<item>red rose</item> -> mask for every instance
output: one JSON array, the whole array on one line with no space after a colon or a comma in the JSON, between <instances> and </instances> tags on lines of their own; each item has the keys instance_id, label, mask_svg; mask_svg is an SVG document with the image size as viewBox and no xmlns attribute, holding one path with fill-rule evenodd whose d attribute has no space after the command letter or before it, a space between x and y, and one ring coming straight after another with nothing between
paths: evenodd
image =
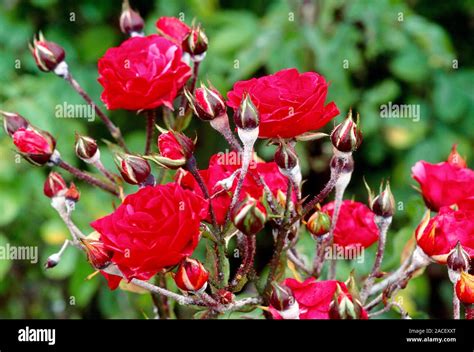
<instances>
[{"instance_id":1,"label":"red rose","mask_svg":"<svg viewBox=\"0 0 474 352\"><path fill-rule=\"evenodd\" d=\"M339 114L337 106L332 102L325 105L328 86L323 76L313 72L307 72L300 74L295 68L283 70L271 75L238 82L234 84L233 90L228 93L228 100L227 104L235 110L238 109L245 93L250 94L251 100L256 106L260 114L259 136L263 138L271 138L276 137L289 138L297 136L309 131L318 129L324 126L333 118Z\"/></svg>"},{"instance_id":2,"label":"red rose","mask_svg":"<svg viewBox=\"0 0 474 352\"><path fill-rule=\"evenodd\" d=\"M453 205L464 198L474 196L474 171L468 168L462 167L457 164L447 162L443 162L436 164L432 164L425 161L419 161L412 167L412 176L420 185L422 194L426 204L432 211L438 211L441 207Z\"/></svg>"},{"instance_id":3,"label":"red rose","mask_svg":"<svg viewBox=\"0 0 474 352\"><path fill-rule=\"evenodd\" d=\"M468 253L471 258L474 258L474 198L470 198L459 202L459 209L455 210L450 207L442 207L437 215L430 220L428 211L425 217L416 230L416 237L418 245L429 256L433 259L442 264L446 263L449 253L456 245L459 240L464 250Z\"/></svg>"},{"instance_id":4,"label":"red rose","mask_svg":"<svg viewBox=\"0 0 474 352\"><path fill-rule=\"evenodd\" d=\"M317 281L312 277L302 282L289 278L284 281L283 284L290 288L299 307L299 319L330 319L329 313L331 304L338 285L346 296L351 300L353 299L348 292L347 288L344 283L332 280L326 281ZM282 319L277 310L270 306L270 310L275 320L276 319ZM366 311L362 309L360 319L367 319L368 317Z\"/></svg>"},{"instance_id":5,"label":"red rose","mask_svg":"<svg viewBox=\"0 0 474 352\"><path fill-rule=\"evenodd\" d=\"M206 201L191 191L182 189L179 185L172 183L167 185L149 186L142 188L137 192L126 197L124 201L113 213L95 221L90 225L100 233L100 239L104 244L106 249L113 251L112 263L115 263L128 280L135 278L147 280L163 269L177 264L186 257L190 256L198 243L200 235L200 222L207 213L208 206Z\"/></svg>"},{"instance_id":6,"label":"red rose","mask_svg":"<svg viewBox=\"0 0 474 352\"><path fill-rule=\"evenodd\" d=\"M21 154L29 161L34 164L43 165L49 161L55 149L56 141L49 133L32 129L26 129L21 127L12 135L13 142Z\"/></svg>"},{"instance_id":7,"label":"red rose","mask_svg":"<svg viewBox=\"0 0 474 352\"><path fill-rule=\"evenodd\" d=\"M191 28L182 21L175 17L160 17L156 23L156 27L160 35L164 36L166 38L181 47L184 40L188 35L191 31Z\"/></svg>"},{"instance_id":8,"label":"red rose","mask_svg":"<svg viewBox=\"0 0 474 352\"><path fill-rule=\"evenodd\" d=\"M210 192L212 200L212 205L219 225L223 225L230 205L232 197L231 193L235 190L238 180L239 175L235 173L233 181L230 177L241 167L241 159L238 153L233 151L229 153L222 153L213 155L210 159L208 169L199 171ZM258 185L252 175L257 175L257 171L262 176L275 196L279 189L286 193L287 183L287 178L280 173L277 165L273 162L257 162L253 161L250 165L248 173L244 181L239 200L243 200L247 194L260 201L264 193L263 187ZM195 192L202 194L198 184L190 174L184 170L177 174L178 181L183 187L191 189ZM222 181L226 180L230 182L230 189L226 190Z\"/></svg>"},{"instance_id":9,"label":"red rose","mask_svg":"<svg viewBox=\"0 0 474 352\"><path fill-rule=\"evenodd\" d=\"M366 248L370 246L378 240L378 229L374 221L374 214L365 204L346 199L342 204L336 226L334 232L334 243L342 247L359 246ZM334 202L331 202L322 207L322 211L327 213L332 217L334 209Z\"/></svg>"},{"instance_id":10,"label":"red rose","mask_svg":"<svg viewBox=\"0 0 474 352\"><path fill-rule=\"evenodd\" d=\"M178 92L183 86L191 75L190 67L182 61L182 49L160 35L151 35L143 37L134 37L126 40L118 47L110 48L98 62L99 76L98 80L104 89L101 98L106 105L108 109L122 109L133 110L152 109L164 104L173 110L173 102Z\"/></svg>"},{"instance_id":11,"label":"red rose","mask_svg":"<svg viewBox=\"0 0 474 352\"><path fill-rule=\"evenodd\" d=\"M174 160L187 159L191 157L194 150L194 142L189 138L182 133L170 131L163 133L158 137L158 147L162 156L169 159Z\"/></svg>"}]
</instances>

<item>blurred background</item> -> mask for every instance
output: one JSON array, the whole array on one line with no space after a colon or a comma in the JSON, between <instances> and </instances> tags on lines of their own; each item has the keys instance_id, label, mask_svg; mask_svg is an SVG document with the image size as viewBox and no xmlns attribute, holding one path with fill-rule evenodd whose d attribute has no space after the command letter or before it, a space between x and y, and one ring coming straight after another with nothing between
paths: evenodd
<instances>
[{"instance_id":1,"label":"blurred background","mask_svg":"<svg viewBox=\"0 0 474 352\"><path fill-rule=\"evenodd\" d=\"M146 34L156 33L154 23L159 16L184 16L185 23L201 22L209 38L208 54L202 65L201 79L209 78L222 92L228 91L235 81L270 73L289 67L320 72L331 82L328 101L335 101L341 111L340 120L350 107L360 113L364 142L355 155L356 169L345 197L365 202L367 198L362 179L364 175L371 188L377 188L382 178L389 178L399 208L388 237L388 246L383 266L388 271L398 265L404 248L424 211L424 205L410 176L410 168L419 159L436 162L445 160L453 143L458 143L458 149L472 167L474 140L474 89L473 51L474 3L468 0L351 1L347 0L304 1L290 0L259 1L247 0L218 1L214 0L131 0L131 4L146 20ZM69 234L41 190L48 170L34 167L23 161L17 162L11 141L2 131L0 135L0 245L39 246L40 261L36 264L23 261L0 260L0 318L140 318L152 316L152 303L148 294L137 294L119 290L110 292L101 276L85 279L93 270L80 252L69 248L57 268L47 271L42 268L48 255L57 251ZM39 73L26 45L38 30L65 48L70 70L97 103L102 89L97 82L97 60L109 47L118 45L124 38L117 25L122 1L71 0L0 0L0 110L18 112L37 126L53 133L64 159L79 167L88 168L73 155L74 131L99 139L109 138L100 121L88 122L84 119L55 119L55 106L62 103L78 104L83 102L66 83L52 74ZM445 318L450 316L452 290L444 267L432 264L425 274L413 280L398 299L414 318ZM316 193L327 180L331 146L327 140L298 145L306 180L305 193ZM78 182L82 197L72 218L84 232L89 232L91 221L110 212L112 205L107 195ZM187 132L199 135L199 166L206 169L208 156L226 148L225 142L204 123L193 120ZM122 130L131 149L141 151L144 143L144 118L117 110L109 114ZM384 119L380 117L380 106L389 102L396 104L416 104L420 106L420 119ZM367 274L372 265L374 247L365 252L366 261L361 264L346 261L340 268L337 278L344 280L354 266L359 276ZM259 235L259 267L270 258L272 249L270 236ZM315 243L303 234L298 248L310 257ZM270 161L274 150L260 143L258 153ZM113 170L112 158L103 145L103 162ZM393 313L386 313L382 318L398 317ZM204 252L199 247L197 257Z\"/></svg>"}]
</instances>

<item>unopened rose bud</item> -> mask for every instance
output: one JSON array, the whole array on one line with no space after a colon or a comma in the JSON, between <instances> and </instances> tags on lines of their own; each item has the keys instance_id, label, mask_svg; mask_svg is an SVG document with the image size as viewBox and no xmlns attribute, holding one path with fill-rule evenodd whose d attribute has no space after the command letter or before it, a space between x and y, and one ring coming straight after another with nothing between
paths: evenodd
<instances>
[{"instance_id":1,"label":"unopened rose bud","mask_svg":"<svg viewBox=\"0 0 474 352\"><path fill-rule=\"evenodd\" d=\"M19 151L26 160L35 165L42 166L49 162L55 150L56 142L54 138L47 132L34 129L30 127L29 129L19 128L13 135L13 142Z\"/></svg>"},{"instance_id":2,"label":"unopened rose bud","mask_svg":"<svg viewBox=\"0 0 474 352\"><path fill-rule=\"evenodd\" d=\"M143 19L138 12L131 9L128 0L123 2L122 8L122 12L120 18L120 28L123 34L127 34L131 36L138 36L143 34L144 23Z\"/></svg>"},{"instance_id":3,"label":"unopened rose bud","mask_svg":"<svg viewBox=\"0 0 474 352\"><path fill-rule=\"evenodd\" d=\"M89 239L90 238L85 238L80 240L87 255L87 258L90 264L96 269L101 270L110 265L113 255L113 251L107 249L103 243L97 240Z\"/></svg>"},{"instance_id":4,"label":"unopened rose bud","mask_svg":"<svg viewBox=\"0 0 474 352\"><path fill-rule=\"evenodd\" d=\"M459 240L457 245L452 249L447 258L447 265L449 269L458 272L465 271L467 272L470 268L470 257L468 253L464 249Z\"/></svg>"},{"instance_id":5,"label":"unopened rose bud","mask_svg":"<svg viewBox=\"0 0 474 352\"><path fill-rule=\"evenodd\" d=\"M467 272L461 272L459 280L456 284L456 293L458 298L463 304L468 305L474 304L474 275L471 275Z\"/></svg>"},{"instance_id":6,"label":"unopened rose bud","mask_svg":"<svg viewBox=\"0 0 474 352\"><path fill-rule=\"evenodd\" d=\"M449 154L448 159L448 163L454 166L456 166L460 168L466 168L467 166L465 159L463 159L457 150L457 144L454 144L452 147L451 153Z\"/></svg>"},{"instance_id":7,"label":"unopened rose bud","mask_svg":"<svg viewBox=\"0 0 474 352\"><path fill-rule=\"evenodd\" d=\"M287 170L291 170L297 166L299 162L298 156L294 148L290 145L283 142L279 144L274 156L274 160L280 169Z\"/></svg>"},{"instance_id":8,"label":"unopened rose bud","mask_svg":"<svg viewBox=\"0 0 474 352\"><path fill-rule=\"evenodd\" d=\"M52 198L59 195L60 193L62 194L66 192L63 192L67 189L67 185L63 178L59 173L51 171L45 181L43 189L44 193L47 197Z\"/></svg>"},{"instance_id":9,"label":"unopened rose bud","mask_svg":"<svg viewBox=\"0 0 474 352\"><path fill-rule=\"evenodd\" d=\"M0 113L3 117L3 124L5 132L11 137L12 137L15 132L19 129L22 128L27 129L29 125L29 123L25 118L20 115L16 113L6 112L0 111Z\"/></svg>"},{"instance_id":10,"label":"unopened rose bud","mask_svg":"<svg viewBox=\"0 0 474 352\"><path fill-rule=\"evenodd\" d=\"M54 253L48 257L46 262L44 265L45 269L49 269L54 268L58 264L60 260L60 256L58 253Z\"/></svg>"},{"instance_id":11,"label":"unopened rose bud","mask_svg":"<svg viewBox=\"0 0 474 352\"><path fill-rule=\"evenodd\" d=\"M234 121L236 125L239 129L246 130L253 130L259 126L260 118L259 113L252 101L249 94L246 94L240 105L239 109L235 112L234 117Z\"/></svg>"},{"instance_id":12,"label":"unopened rose bud","mask_svg":"<svg viewBox=\"0 0 474 352\"><path fill-rule=\"evenodd\" d=\"M94 163L100 159L100 152L96 141L90 137L80 135L76 133L75 151L77 156L82 160L87 163Z\"/></svg>"},{"instance_id":13,"label":"unopened rose bud","mask_svg":"<svg viewBox=\"0 0 474 352\"><path fill-rule=\"evenodd\" d=\"M306 223L306 226L309 232L316 238L324 235L329 232L331 225L331 218L327 213L319 211L315 211L311 216Z\"/></svg>"},{"instance_id":14,"label":"unopened rose bud","mask_svg":"<svg viewBox=\"0 0 474 352\"><path fill-rule=\"evenodd\" d=\"M217 295L220 303L226 305L232 303L235 297L233 293L224 289L221 289L217 291Z\"/></svg>"},{"instance_id":15,"label":"unopened rose bud","mask_svg":"<svg viewBox=\"0 0 474 352\"><path fill-rule=\"evenodd\" d=\"M208 271L204 267L200 261L190 258L185 258L180 265L174 278L176 285L182 290L188 292L195 292L204 291L206 288L209 275Z\"/></svg>"},{"instance_id":16,"label":"unopened rose bud","mask_svg":"<svg viewBox=\"0 0 474 352\"><path fill-rule=\"evenodd\" d=\"M333 300L330 306L329 315L330 319L334 319L338 320L341 319L345 320L360 319L362 316L363 309L360 302L353 300L349 293L342 289L340 284L338 282L336 288Z\"/></svg>"},{"instance_id":17,"label":"unopened rose bud","mask_svg":"<svg viewBox=\"0 0 474 352\"><path fill-rule=\"evenodd\" d=\"M226 105L224 100L222 96L217 89L213 87L210 83L208 83L209 87L208 89L202 82L200 87L195 89L194 96L186 89L184 91L190 105L194 112L196 116L205 121L210 121L226 113Z\"/></svg>"},{"instance_id":18,"label":"unopened rose bud","mask_svg":"<svg viewBox=\"0 0 474 352\"><path fill-rule=\"evenodd\" d=\"M244 200L236 205L232 212L232 221L236 228L246 235L252 236L256 234L263 229L266 221L266 214L265 209L261 206L257 200L249 196L247 196Z\"/></svg>"},{"instance_id":19,"label":"unopened rose bud","mask_svg":"<svg viewBox=\"0 0 474 352\"><path fill-rule=\"evenodd\" d=\"M29 47L32 54L39 69L45 72L53 71L60 63L64 61L65 57L65 52L63 48L54 42L46 41L42 33L40 31L38 38L34 38L32 46L30 43Z\"/></svg>"},{"instance_id":20,"label":"unopened rose bud","mask_svg":"<svg viewBox=\"0 0 474 352\"><path fill-rule=\"evenodd\" d=\"M392 217L395 212L395 200L391 191L389 182L387 181L386 185L384 190L382 191L383 184L381 184L380 189L380 193L374 199L372 194L369 192L369 205L370 209L375 213L373 214L383 217Z\"/></svg>"},{"instance_id":21,"label":"unopened rose bud","mask_svg":"<svg viewBox=\"0 0 474 352\"><path fill-rule=\"evenodd\" d=\"M190 32L183 41L182 46L183 50L191 55L191 57L198 57L206 53L208 46L208 39L201 27L199 25L192 28Z\"/></svg>"},{"instance_id":22,"label":"unopened rose bud","mask_svg":"<svg viewBox=\"0 0 474 352\"><path fill-rule=\"evenodd\" d=\"M65 198L68 200L73 202L76 203L78 202L80 198L80 194L77 188L73 182L71 182L70 186L67 190L65 194Z\"/></svg>"},{"instance_id":23,"label":"unopened rose bud","mask_svg":"<svg viewBox=\"0 0 474 352\"><path fill-rule=\"evenodd\" d=\"M291 289L285 285L281 284L272 283L273 289L270 299L270 306L277 310L280 315L283 319L298 319L300 311L299 310L299 305L295 298Z\"/></svg>"},{"instance_id":24,"label":"unopened rose bud","mask_svg":"<svg viewBox=\"0 0 474 352\"><path fill-rule=\"evenodd\" d=\"M335 127L330 136L333 145L339 152L349 153L357 150L362 142L362 135L361 131L359 127L359 122L360 118L358 113L357 118L354 122L352 115L352 110L350 110L347 116L344 121Z\"/></svg>"},{"instance_id":25,"label":"unopened rose bud","mask_svg":"<svg viewBox=\"0 0 474 352\"><path fill-rule=\"evenodd\" d=\"M146 160L141 157L135 155L127 154L117 154L115 158L115 162L120 173L123 179L128 183L133 185L137 185L141 184L146 181L151 172L151 169L149 164Z\"/></svg>"},{"instance_id":26,"label":"unopened rose bud","mask_svg":"<svg viewBox=\"0 0 474 352\"><path fill-rule=\"evenodd\" d=\"M158 141L158 147L161 155L151 157L152 160L165 167L171 169L177 169L185 165L187 161L192 157L195 147L195 142L182 133L171 131L160 134Z\"/></svg>"}]
</instances>

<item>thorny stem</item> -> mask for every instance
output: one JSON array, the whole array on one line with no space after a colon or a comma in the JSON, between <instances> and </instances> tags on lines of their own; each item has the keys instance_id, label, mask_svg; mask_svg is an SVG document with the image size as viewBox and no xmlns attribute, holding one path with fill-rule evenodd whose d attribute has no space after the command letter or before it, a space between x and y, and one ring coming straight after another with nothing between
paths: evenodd
<instances>
[{"instance_id":1,"label":"thorny stem","mask_svg":"<svg viewBox=\"0 0 474 352\"><path fill-rule=\"evenodd\" d=\"M242 262L237 271L234 278L229 286L229 291L236 292L241 289L242 284L244 279L247 277L253 266L256 248L256 240L255 236L248 236L241 234L243 236L242 241Z\"/></svg>"},{"instance_id":2,"label":"thorny stem","mask_svg":"<svg viewBox=\"0 0 474 352\"><path fill-rule=\"evenodd\" d=\"M147 124L146 127L146 139L145 150L144 155L149 155L151 151L151 147L153 138L154 130L154 126L156 118L156 111L153 109L149 110L147 110L146 115Z\"/></svg>"},{"instance_id":3,"label":"thorny stem","mask_svg":"<svg viewBox=\"0 0 474 352\"><path fill-rule=\"evenodd\" d=\"M375 261L372 269L368 277L365 282L360 295L362 304L364 304L376 279L380 272L382 262L385 249L387 233L389 227L392 221L392 217L387 217L375 216L375 222L379 230L379 235L378 246Z\"/></svg>"},{"instance_id":4,"label":"thorny stem","mask_svg":"<svg viewBox=\"0 0 474 352\"><path fill-rule=\"evenodd\" d=\"M453 319L458 320L460 319L460 302L457 296L456 290L456 286L457 285L453 284L453 297L452 301L453 307Z\"/></svg>"},{"instance_id":5,"label":"thorny stem","mask_svg":"<svg viewBox=\"0 0 474 352\"><path fill-rule=\"evenodd\" d=\"M122 148L127 152L129 152L122 135L120 130L102 111L93 101L91 98L74 78L70 72L68 71L63 77L74 89L87 103L93 107L96 113L106 126L113 137Z\"/></svg>"},{"instance_id":6,"label":"thorny stem","mask_svg":"<svg viewBox=\"0 0 474 352\"><path fill-rule=\"evenodd\" d=\"M286 235L287 235L288 231L284 225L289 221L290 208L289 203L290 205L291 196L293 185L290 179L288 179L288 183L286 197L287 201L286 201L284 214L283 223L278 232L273 256L270 263L270 270L263 293L264 303L268 305L272 289L272 282L274 281L275 277L280 261L282 252L284 247Z\"/></svg>"},{"instance_id":7,"label":"thorny stem","mask_svg":"<svg viewBox=\"0 0 474 352\"><path fill-rule=\"evenodd\" d=\"M67 171L76 177L90 184L98 187L116 196L119 196L119 192L117 190L115 186L109 183L106 183L76 168L64 161L60 159L58 166Z\"/></svg>"},{"instance_id":8,"label":"thorny stem","mask_svg":"<svg viewBox=\"0 0 474 352\"><path fill-rule=\"evenodd\" d=\"M157 316L162 319L168 319L170 316L170 310L167 297L154 293L151 293L152 300L158 313ZM165 274L159 273L155 276L155 278L157 285L165 289L167 288L166 283L166 279L164 275Z\"/></svg>"},{"instance_id":9,"label":"thorny stem","mask_svg":"<svg viewBox=\"0 0 474 352\"><path fill-rule=\"evenodd\" d=\"M310 269L308 269L302 259L296 254L296 250L294 248L290 248L287 253L288 253L288 258L299 270L308 275L311 275L312 273Z\"/></svg>"},{"instance_id":10,"label":"thorny stem","mask_svg":"<svg viewBox=\"0 0 474 352\"><path fill-rule=\"evenodd\" d=\"M228 116L225 112L223 115L217 117L210 121L210 125L225 138L228 143L233 149L238 151L242 151L242 147L240 143L236 138L232 132L230 128L229 120Z\"/></svg>"}]
</instances>

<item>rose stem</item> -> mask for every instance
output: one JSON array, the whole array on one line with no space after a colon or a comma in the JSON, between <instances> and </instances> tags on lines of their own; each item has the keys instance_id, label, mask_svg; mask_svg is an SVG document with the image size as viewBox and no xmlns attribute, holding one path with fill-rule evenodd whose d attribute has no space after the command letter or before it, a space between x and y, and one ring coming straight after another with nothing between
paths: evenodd
<instances>
[{"instance_id":1,"label":"rose stem","mask_svg":"<svg viewBox=\"0 0 474 352\"><path fill-rule=\"evenodd\" d=\"M193 59L193 68L192 77L190 81L189 89L191 96L192 94L193 96L196 85L198 74L199 73L200 61L194 61ZM184 111L184 116L186 115L189 110L189 106L188 101L184 93L182 93L179 111Z\"/></svg>"},{"instance_id":2,"label":"rose stem","mask_svg":"<svg viewBox=\"0 0 474 352\"><path fill-rule=\"evenodd\" d=\"M153 138L155 121L156 117L156 113L154 109L151 109L146 111L146 118L147 122L146 127L146 142L144 155L149 155L151 151L152 140Z\"/></svg>"},{"instance_id":3,"label":"rose stem","mask_svg":"<svg viewBox=\"0 0 474 352\"><path fill-rule=\"evenodd\" d=\"M290 179L288 179L288 183L286 195L286 201L283 220L282 224L279 228L274 251L273 256L270 263L270 270L263 293L264 303L268 305L271 294L272 288L272 283L275 277L280 261L285 242L285 239L288 231L284 225L289 221L290 209L289 203L290 204L293 185Z\"/></svg>"},{"instance_id":4,"label":"rose stem","mask_svg":"<svg viewBox=\"0 0 474 352\"><path fill-rule=\"evenodd\" d=\"M468 320L474 320L474 304L466 304L464 305L465 309L465 319Z\"/></svg>"},{"instance_id":5,"label":"rose stem","mask_svg":"<svg viewBox=\"0 0 474 352\"><path fill-rule=\"evenodd\" d=\"M387 233L389 227L392 221L392 217L390 215L389 217L375 216L375 222L379 230L379 236L377 252L374 264L372 270L369 275L365 282L360 295L361 299L361 303L364 304L369 295L371 289L380 271L381 266L385 249Z\"/></svg>"},{"instance_id":6,"label":"rose stem","mask_svg":"<svg viewBox=\"0 0 474 352\"><path fill-rule=\"evenodd\" d=\"M102 111L93 101L80 85L74 78L71 73L68 72L64 77L64 78L88 104L92 106L99 117L107 127L112 136L125 151L129 152L122 135L120 130Z\"/></svg>"},{"instance_id":7,"label":"rose stem","mask_svg":"<svg viewBox=\"0 0 474 352\"><path fill-rule=\"evenodd\" d=\"M211 218L212 224L216 232L219 228L217 222L210 195L209 191L197 168L196 164L196 160L194 156L193 156L187 160L186 164L186 168L192 175L195 179L199 186L204 196L209 202L209 211Z\"/></svg>"},{"instance_id":8,"label":"rose stem","mask_svg":"<svg viewBox=\"0 0 474 352\"><path fill-rule=\"evenodd\" d=\"M170 311L167 297L166 296L162 296L155 293L151 293L152 300L155 307L157 309L158 315L161 319L168 319L170 316ZM166 284L166 280L163 273L158 273L155 277L156 282L157 286L159 286L165 289L167 289Z\"/></svg>"},{"instance_id":9,"label":"rose stem","mask_svg":"<svg viewBox=\"0 0 474 352\"><path fill-rule=\"evenodd\" d=\"M242 241L242 262L237 271L233 280L229 286L229 291L236 292L241 289L242 282L247 276L253 266L256 248L256 240L255 235L248 236L241 234L243 236Z\"/></svg>"},{"instance_id":10,"label":"rose stem","mask_svg":"<svg viewBox=\"0 0 474 352\"><path fill-rule=\"evenodd\" d=\"M98 187L116 196L119 196L119 193L113 185L104 182L76 168L64 161L60 159L58 166L72 174L74 176L90 184Z\"/></svg>"},{"instance_id":11,"label":"rose stem","mask_svg":"<svg viewBox=\"0 0 474 352\"><path fill-rule=\"evenodd\" d=\"M346 188L350 181L352 173L352 170L348 172L343 172L338 179L335 185L335 199L333 215L331 220L331 224L329 234L329 239L331 246L334 241L334 231L336 227L339 215L343 200L344 193ZM336 270L337 262L333 257L330 262L330 266L328 276L328 280L334 280L336 276ZM336 160L349 160L345 157L335 156ZM348 158L353 158L350 154ZM339 162L336 163L339 164Z\"/></svg>"},{"instance_id":12,"label":"rose stem","mask_svg":"<svg viewBox=\"0 0 474 352\"><path fill-rule=\"evenodd\" d=\"M230 128L229 120L228 115L225 113L210 121L210 126L221 134L231 147L233 149L237 151L241 152L243 148L232 132Z\"/></svg>"},{"instance_id":13,"label":"rose stem","mask_svg":"<svg viewBox=\"0 0 474 352\"><path fill-rule=\"evenodd\" d=\"M112 182L115 184L117 183L117 179L118 175L117 176L106 169L101 160L100 159L93 163L93 164L100 172Z\"/></svg>"},{"instance_id":14,"label":"rose stem","mask_svg":"<svg viewBox=\"0 0 474 352\"><path fill-rule=\"evenodd\" d=\"M453 319L458 320L460 319L460 302L457 296L456 291L456 286L457 285L453 284L453 297L452 301L453 309Z\"/></svg>"}]
</instances>

